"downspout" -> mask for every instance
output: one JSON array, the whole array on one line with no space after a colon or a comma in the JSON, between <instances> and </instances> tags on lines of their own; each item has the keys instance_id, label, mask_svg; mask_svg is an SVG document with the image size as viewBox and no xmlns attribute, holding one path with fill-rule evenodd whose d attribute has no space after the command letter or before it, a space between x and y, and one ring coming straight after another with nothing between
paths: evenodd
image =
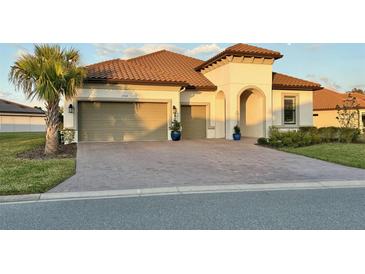
<instances>
[{"instance_id":1,"label":"downspout","mask_svg":"<svg viewBox=\"0 0 365 274\"><path fill-rule=\"evenodd\" d=\"M179 94L180 94L186 90L186 86L182 86L180 89ZM181 113L181 95L180 97L180 101L179 104L180 102L179 108ZM179 119L181 123L181 117L179 113L180 118L179 116L180 119Z\"/></svg>"}]
</instances>

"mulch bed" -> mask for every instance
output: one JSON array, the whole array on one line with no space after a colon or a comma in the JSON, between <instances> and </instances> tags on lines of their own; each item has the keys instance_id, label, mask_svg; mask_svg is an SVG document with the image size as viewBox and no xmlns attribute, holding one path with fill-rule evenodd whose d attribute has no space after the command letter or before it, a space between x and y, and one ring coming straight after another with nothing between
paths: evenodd
<instances>
[{"instance_id":1,"label":"mulch bed","mask_svg":"<svg viewBox=\"0 0 365 274\"><path fill-rule=\"evenodd\" d=\"M44 145L39 146L31 150L27 151L17 154L17 158L26 159L30 159L45 160L50 159L71 158L76 158L77 146L74 142L73 144L61 145L59 145L58 153L55 155L50 156L46 156L44 153Z\"/></svg>"}]
</instances>

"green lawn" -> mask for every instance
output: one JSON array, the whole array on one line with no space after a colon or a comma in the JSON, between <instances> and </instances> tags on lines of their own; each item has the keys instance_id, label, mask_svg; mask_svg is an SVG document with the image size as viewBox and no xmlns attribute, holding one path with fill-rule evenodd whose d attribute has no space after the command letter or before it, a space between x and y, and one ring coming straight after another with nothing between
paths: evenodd
<instances>
[{"instance_id":1,"label":"green lawn","mask_svg":"<svg viewBox=\"0 0 365 274\"><path fill-rule=\"evenodd\" d=\"M35 193L45 192L74 174L75 172L75 159L71 158L38 160L28 159L20 159L15 156L19 153L26 151L45 143L45 137L44 133L0 133L0 195Z\"/></svg>"},{"instance_id":2,"label":"green lawn","mask_svg":"<svg viewBox=\"0 0 365 274\"><path fill-rule=\"evenodd\" d=\"M321 144L304 147L294 148L282 148L281 150L310 157L319 159L340 164L348 166L356 167L365 169L365 144L353 144L331 143L327 143L325 144Z\"/></svg>"}]
</instances>

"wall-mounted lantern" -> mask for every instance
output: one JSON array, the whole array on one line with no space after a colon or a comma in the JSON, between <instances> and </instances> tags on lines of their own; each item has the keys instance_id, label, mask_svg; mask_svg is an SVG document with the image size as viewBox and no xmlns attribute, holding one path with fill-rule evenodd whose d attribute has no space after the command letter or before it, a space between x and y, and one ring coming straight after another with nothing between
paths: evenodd
<instances>
[{"instance_id":1,"label":"wall-mounted lantern","mask_svg":"<svg viewBox=\"0 0 365 274\"><path fill-rule=\"evenodd\" d=\"M72 104L70 104L68 108L68 112L71 113L75 112L74 111L74 108Z\"/></svg>"},{"instance_id":2,"label":"wall-mounted lantern","mask_svg":"<svg viewBox=\"0 0 365 274\"><path fill-rule=\"evenodd\" d=\"M174 120L176 120L177 116L177 109L175 105L173 107L173 112Z\"/></svg>"}]
</instances>

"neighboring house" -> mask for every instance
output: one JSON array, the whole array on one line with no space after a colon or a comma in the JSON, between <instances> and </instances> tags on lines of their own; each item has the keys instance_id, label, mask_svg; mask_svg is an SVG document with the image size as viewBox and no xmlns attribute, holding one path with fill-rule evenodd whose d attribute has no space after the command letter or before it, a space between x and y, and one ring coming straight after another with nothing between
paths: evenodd
<instances>
[{"instance_id":1,"label":"neighboring house","mask_svg":"<svg viewBox=\"0 0 365 274\"><path fill-rule=\"evenodd\" d=\"M0 132L40 132L45 131L45 114L42 110L23 105L13 102L2 99L0 99Z\"/></svg>"},{"instance_id":2,"label":"neighboring house","mask_svg":"<svg viewBox=\"0 0 365 274\"><path fill-rule=\"evenodd\" d=\"M341 107L344 103L344 101L349 95L345 93L340 93L324 88L325 89L318 90L313 93L313 114L314 126L319 127L327 127L332 126L339 127L340 125L338 119L338 112L336 108L337 105ZM357 93L352 93L352 96L356 97L356 100L359 105L359 129L365 129L365 95Z\"/></svg>"},{"instance_id":3,"label":"neighboring house","mask_svg":"<svg viewBox=\"0 0 365 274\"><path fill-rule=\"evenodd\" d=\"M243 136L256 138L268 136L269 127L275 126L285 129L293 129L303 126L313 126L312 109L312 91L322 88L319 84L271 71L274 61L283 57L279 52L244 44L235 44L209 60L204 61L165 50L126 60L116 59L87 66L87 76L77 96L70 101L65 101L64 126L76 130L76 141L121 141L144 140L170 140L169 126L175 117L182 122L182 139L219 138L232 139L233 128L237 123L241 128Z\"/></svg>"}]
</instances>

